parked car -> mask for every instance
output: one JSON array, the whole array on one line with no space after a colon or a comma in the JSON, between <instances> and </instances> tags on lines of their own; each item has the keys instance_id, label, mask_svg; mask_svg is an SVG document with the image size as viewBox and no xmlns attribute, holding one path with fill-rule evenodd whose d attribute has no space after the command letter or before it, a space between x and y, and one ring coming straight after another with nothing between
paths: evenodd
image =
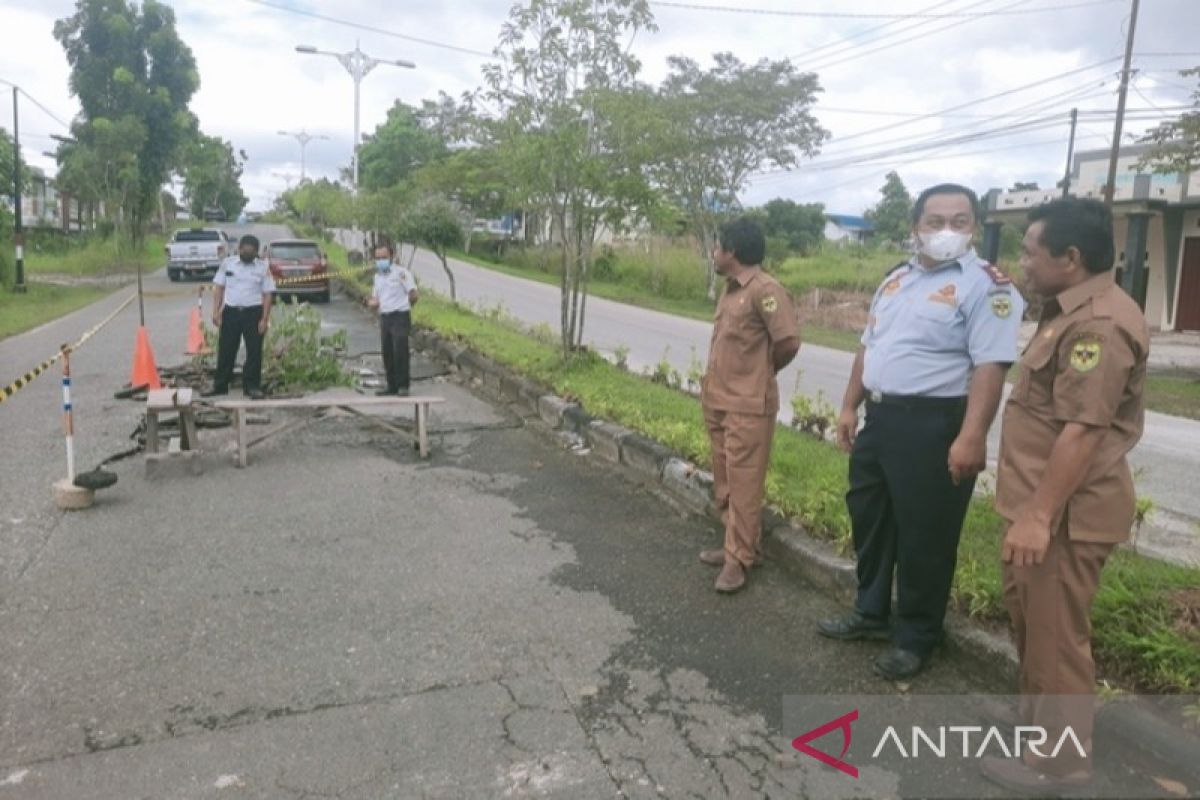
<instances>
[{"instance_id":1,"label":"parked car","mask_svg":"<svg viewBox=\"0 0 1200 800\"><path fill-rule=\"evenodd\" d=\"M176 231L166 247L168 276L171 281L178 281L184 276L211 276L215 274L221 262L235 250L224 231L213 228L190 228Z\"/></svg>"},{"instance_id":2,"label":"parked car","mask_svg":"<svg viewBox=\"0 0 1200 800\"><path fill-rule=\"evenodd\" d=\"M261 255L267 262L275 280L311 277L310 279L277 287L276 295L313 296L318 302L327 303L330 298L330 280L328 276L328 259L317 243L310 240L292 239L271 240Z\"/></svg>"}]
</instances>

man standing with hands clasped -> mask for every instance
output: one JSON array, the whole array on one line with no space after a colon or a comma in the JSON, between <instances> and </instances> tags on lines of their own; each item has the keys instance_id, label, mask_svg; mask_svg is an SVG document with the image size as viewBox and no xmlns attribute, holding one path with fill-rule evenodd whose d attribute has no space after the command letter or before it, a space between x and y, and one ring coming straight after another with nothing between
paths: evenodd
<instances>
[{"instance_id":1,"label":"man standing with hands clasped","mask_svg":"<svg viewBox=\"0 0 1200 800\"><path fill-rule=\"evenodd\" d=\"M765 236L754 222L743 217L722 227L713 255L716 272L727 280L717 306L706 374L703 379L701 397L704 418L712 446L715 501L725 524L724 547L701 552L700 561L722 568L714 586L718 592L731 593L743 587L746 571L761 558L761 517L765 480L780 397L775 375L795 358L800 345L796 313L786 289L759 267L765 254Z\"/></svg>"},{"instance_id":2,"label":"man standing with hands clasped","mask_svg":"<svg viewBox=\"0 0 1200 800\"><path fill-rule=\"evenodd\" d=\"M410 388L410 355L409 338L411 330L411 309L418 299L416 284L411 273L403 267L392 263L392 248L386 245L381 245L375 249L375 262L376 270L372 297L368 301L368 306L379 310L382 355L386 373L387 387L375 393L382 396L391 395L408 396Z\"/></svg>"},{"instance_id":3,"label":"man standing with hands clasped","mask_svg":"<svg viewBox=\"0 0 1200 800\"><path fill-rule=\"evenodd\" d=\"M1114 242L1111 212L1097 200L1068 198L1033 209L1023 244L1022 266L1031 289L1046 299L1037 331L1021 357L1021 374L1005 408L996 497L996 509L1010 523L1002 545L1004 601L1012 618L1020 661L1020 725L1042 727L1051 743L1060 741L1069 725L1086 754L1069 745L1052 760L1027 751L1021 759L984 759L983 773L998 784L1023 792L1054 792L1090 783L1095 679L1090 633L1090 611L1105 560L1117 544L1128 540L1135 516L1134 486L1126 455L1142 437L1149 334L1141 309L1113 280Z\"/></svg>"},{"instance_id":4,"label":"man standing with hands clasped","mask_svg":"<svg viewBox=\"0 0 1200 800\"><path fill-rule=\"evenodd\" d=\"M1004 274L977 256L970 243L978 225L978 200L970 188L946 183L924 190L913 205L912 223L919 254L890 271L876 293L845 395L837 429L839 443L850 455L847 501L857 559L858 592L852 614L819 622L818 633L837 640L892 639L894 646L875 660L875 672L890 680L908 679L923 670L940 641L956 563L959 538L977 474L986 467L986 436L999 405L1007 367L1015 360L1023 301ZM864 429L858 431L858 407L866 401ZM891 611L894 573L898 600L894 621Z\"/></svg>"},{"instance_id":5,"label":"man standing with hands clasped","mask_svg":"<svg viewBox=\"0 0 1200 800\"><path fill-rule=\"evenodd\" d=\"M243 339L246 347L246 357L243 369L243 393L250 399L262 399L261 373L263 342L268 329L273 293L276 288L266 262L258 258L259 240L248 233L239 240L239 256L226 258L221 264L214 278L213 322L219 329L218 361L213 386L201 396L208 397L228 394L238 351Z\"/></svg>"}]
</instances>

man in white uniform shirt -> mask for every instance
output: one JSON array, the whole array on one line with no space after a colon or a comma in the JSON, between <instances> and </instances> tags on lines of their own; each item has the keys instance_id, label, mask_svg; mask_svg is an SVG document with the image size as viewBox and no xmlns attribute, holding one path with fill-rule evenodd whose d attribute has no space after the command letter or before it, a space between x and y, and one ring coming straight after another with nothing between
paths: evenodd
<instances>
[{"instance_id":1,"label":"man in white uniform shirt","mask_svg":"<svg viewBox=\"0 0 1200 800\"><path fill-rule=\"evenodd\" d=\"M389 395L408 396L410 387L410 361L409 338L411 327L411 307L417 302L418 296L415 280L410 272L402 266L392 263L393 252L391 246L381 245L375 251L376 270L373 293L367 305L379 310L382 354L387 378L387 388L376 391L376 395Z\"/></svg>"},{"instance_id":2,"label":"man in white uniform shirt","mask_svg":"<svg viewBox=\"0 0 1200 800\"><path fill-rule=\"evenodd\" d=\"M261 374L263 342L266 335L275 285L266 262L258 258L259 240L248 233L239 240L239 256L226 258L221 264L214 278L213 324L219 328L218 363L212 387L202 396L227 395L239 347L245 340L246 358L243 370L243 393L250 399L262 399Z\"/></svg>"}]
</instances>

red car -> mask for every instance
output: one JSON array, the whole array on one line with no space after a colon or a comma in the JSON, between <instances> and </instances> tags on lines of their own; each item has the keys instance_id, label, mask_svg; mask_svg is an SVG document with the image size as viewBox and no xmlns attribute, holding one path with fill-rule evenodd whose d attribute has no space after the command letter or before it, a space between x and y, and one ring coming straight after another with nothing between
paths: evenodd
<instances>
[{"instance_id":1,"label":"red car","mask_svg":"<svg viewBox=\"0 0 1200 800\"><path fill-rule=\"evenodd\" d=\"M267 261L273 278L277 283L276 295L315 296L318 302L327 303L330 299L330 280L328 276L328 259L317 243L310 240L294 239L283 239L270 242L261 255ZM295 279L311 278L304 280Z\"/></svg>"}]
</instances>

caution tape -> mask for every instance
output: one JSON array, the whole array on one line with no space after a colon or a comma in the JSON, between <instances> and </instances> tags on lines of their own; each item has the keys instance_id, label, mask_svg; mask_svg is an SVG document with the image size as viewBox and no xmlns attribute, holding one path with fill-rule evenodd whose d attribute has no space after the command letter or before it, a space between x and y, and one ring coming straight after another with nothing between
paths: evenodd
<instances>
[{"instance_id":1,"label":"caution tape","mask_svg":"<svg viewBox=\"0 0 1200 800\"><path fill-rule=\"evenodd\" d=\"M18 391L26 386L64 357L65 354L77 349L97 333L138 297L135 291L115 310L107 317L92 328L87 331L73 344L64 344L54 356L42 362L15 381L0 389L0 404L9 399Z\"/></svg>"},{"instance_id":2,"label":"caution tape","mask_svg":"<svg viewBox=\"0 0 1200 800\"><path fill-rule=\"evenodd\" d=\"M321 281L331 278L347 277L375 269L375 265L368 265L363 267L343 270L339 270L317 274L278 279L274 281L276 286L289 285Z\"/></svg>"}]
</instances>

